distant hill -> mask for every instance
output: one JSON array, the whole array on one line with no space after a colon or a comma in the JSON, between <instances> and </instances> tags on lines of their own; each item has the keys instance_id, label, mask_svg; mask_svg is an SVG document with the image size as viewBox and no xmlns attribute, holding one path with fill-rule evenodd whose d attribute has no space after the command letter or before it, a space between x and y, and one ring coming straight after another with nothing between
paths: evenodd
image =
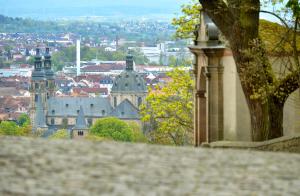
<instances>
[{"instance_id":1,"label":"distant hill","mask_svg":"<svg viewBox=\"0 0 300 196\"><path fill-rule=\"evenodd\" d=\"M176 12L178 13L182 4L190 1L188 0L162 0L158 1L140 0L114 0L112 1L102 0L45 0L41 1L37 0L0 0L1 7L0 8L0 14L16 17L22 17L38 19L50 19L73 18L92 16L102 16L111 18L138 17L136 16L143 17L159 19L159 18L164 19L171 18Z\"/></svg>"}]
</instances>

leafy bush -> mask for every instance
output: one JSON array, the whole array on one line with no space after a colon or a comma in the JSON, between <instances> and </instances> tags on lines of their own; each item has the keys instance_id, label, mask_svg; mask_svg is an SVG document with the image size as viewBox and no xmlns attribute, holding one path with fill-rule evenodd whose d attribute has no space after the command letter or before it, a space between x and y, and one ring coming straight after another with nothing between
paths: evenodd
<instances>
[{"instance_id":1,"label":"leafy bush","mask_svg":"<svg viewBox=\"0 0 300 196\"><path fill-rule=\"evenodd\" d=\"M15 122L6 121L2 121L0 125L0 135L4 135L17 136L22 136L26 135L23 129L20 129Z\"/></svg>"},{"instance_id":2,"label":"leafy bush","mask_svg":"<svg viewBox=\"0 0 300 196\"><path fill-rule=\"evenodd\" d=\"M52 139L68 139L70 138L69 135L68 131L64 129L63 129L56 131L55 133L48 138Z\"/></svg>"},{"instance_id":3,"label":"leafy bush","mask_svg":"<svg viewBox=\"0 0 300 196\"><path fill-rule=\"evenodd\" d=\"M134 135L132 130L128 125L128 124L121 120L113 117L108 117L110 118L105 118L97 120L94 125L90 128L90 133L97 136L112 139L118 141L123 141L130 142L134 140Z\"/></svg>"}]
</instances>

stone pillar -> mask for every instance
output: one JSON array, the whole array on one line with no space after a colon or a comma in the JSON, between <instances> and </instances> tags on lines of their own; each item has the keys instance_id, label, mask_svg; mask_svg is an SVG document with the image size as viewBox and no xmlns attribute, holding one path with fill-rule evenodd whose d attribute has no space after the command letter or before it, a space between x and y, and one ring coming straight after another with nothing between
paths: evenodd
<instances>
[{"instance_id":1,"label":"stone pillar","mask_svg":"<svg viewBox=\"0 0 300 196\"><path fill-rule=\"evenodd\" d=\"M216 141L223 140L223 135L224 130L223 125L224 122L223 117L223 67L220 62L222 55L223 57L224 49L214 48L204 49L205 53L208 58L207 74L208 80L208 142L212 142Z\"/></svg>"},{"instance_id":2,"label":"stone pillar","mask_svg":"<svg viewBox=\"0 0 300 196\"><path fill-rule=\"evenodd\" d=\"M195 78L194 107L195 105L194 116L194 144L196 147L200 146L202 142L207 142L207 101L206 96L207 92L206 90L207 86L206 83L207 79L205 73L205 69L206 65L205 61L206 57L204 53L200 48L194 47L190 47L191 53L192 51L195 56L194 71Z\"/></svg>"}]
</instances>

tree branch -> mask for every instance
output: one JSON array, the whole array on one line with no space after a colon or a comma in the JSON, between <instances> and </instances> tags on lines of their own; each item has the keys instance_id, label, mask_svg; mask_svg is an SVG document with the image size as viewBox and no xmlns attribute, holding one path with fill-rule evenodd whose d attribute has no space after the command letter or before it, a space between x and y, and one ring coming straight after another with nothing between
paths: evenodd
<instances>
[{"instance_id":1,"label":"tree branch","mask_svg":"<svg viewBox=\"0 0 300 196\"><path fill-rule=\"evenodd\" d=\"M295 72L291 73L288 75L282 80L281 80L274 93L274 96L283 104L291 93L292 93L299 88L299 72L297 71L293 71Z\"/></svg>"}]
</instances>

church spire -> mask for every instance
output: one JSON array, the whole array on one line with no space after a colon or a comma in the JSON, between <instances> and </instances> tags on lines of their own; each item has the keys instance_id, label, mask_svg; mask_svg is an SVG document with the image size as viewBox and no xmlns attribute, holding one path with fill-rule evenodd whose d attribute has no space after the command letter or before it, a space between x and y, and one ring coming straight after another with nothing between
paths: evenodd
<instances>
[{"instance_id":1,"label":"church spire","mask_svg":"<svg viewBox=\"0 0 300 196\"><path fill-rule=\"evenodd\" d=\"M78 115L76 120L76 124L74 128L75 129L86 129L88 128L85 120L84 113L82 106L80 106L79 114Z\"/></svg>"}]
</instances>

